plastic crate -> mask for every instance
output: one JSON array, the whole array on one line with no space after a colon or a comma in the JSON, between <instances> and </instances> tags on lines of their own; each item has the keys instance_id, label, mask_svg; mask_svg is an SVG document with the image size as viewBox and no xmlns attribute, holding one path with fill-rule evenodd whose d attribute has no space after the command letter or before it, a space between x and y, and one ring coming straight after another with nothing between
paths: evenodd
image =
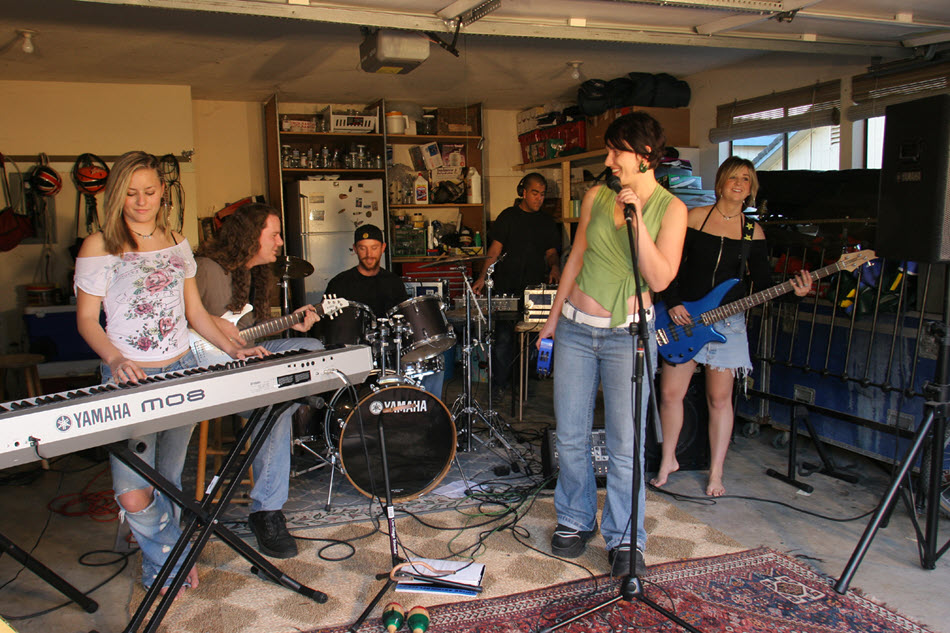
<instances>
[{"instance_id":1,"label":"plastic crate","mask_svg":"<svg viewBox=\"0 0 950 633\"><path fill-rule=\"evenodd\" d=\"M377 129L379 117L379 108L374 108L358 114L334 112L332 104L325 109L321 113L325 120L330 120L330 133L374 133Z\"/></svg>"}]
</instances>

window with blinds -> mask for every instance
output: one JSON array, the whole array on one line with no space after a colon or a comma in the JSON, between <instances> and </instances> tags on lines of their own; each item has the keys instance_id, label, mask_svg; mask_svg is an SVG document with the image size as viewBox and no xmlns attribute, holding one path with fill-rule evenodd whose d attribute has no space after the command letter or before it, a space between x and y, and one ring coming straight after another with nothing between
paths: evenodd
<instances>
[{"instance_id":1,"label":"window with blinds","mask_svg":"<svg viewBox=\"0 0 950 633\"><path fill-rule=\"evenodd\" d=\"M927 64L923 63L917 67L904 70L880 71L852 77L852 105L846 110L846 118L853 122L883 116L888 105L906 102L940 94L950 93L950 62L945 61Z\"/></svg>"},{"instance_id":2,"label":"window with blinds","mask_svg":"<svg viewBox=\"0 0 950 633\"><path fill-rule=\"evenodd\" d=\"M840 79L800 88L720 105L717 109L717 124L709 133L710 142L716 143L792 132L839 124L840 118Z\"/></svg>"}]
</instances>

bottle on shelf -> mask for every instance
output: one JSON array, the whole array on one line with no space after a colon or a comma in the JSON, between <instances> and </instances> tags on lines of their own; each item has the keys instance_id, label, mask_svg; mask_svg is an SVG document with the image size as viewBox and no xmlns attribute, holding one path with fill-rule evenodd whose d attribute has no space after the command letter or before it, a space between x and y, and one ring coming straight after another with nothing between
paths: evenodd
<instances>
[{"instance_id":1,"label":"bottle on shelf","mask_svg":"<svg viewBox=\"0 0 950 633\"><path fill-rule=\"evenodd\" d=\"M467 203L474 204L480 204L482 200L481 197L481 178L476 168L474 167L469 167L467 171L465 182L466 196Z\"/></svg>"},{"instance_id":2,"label":"bottle on shelf","mask_svg":"<svg viewBox=\"0 0 950 633\"><path fill-rule=\"evenodd\" d=\"M417 176L414 183L414 204L429 204L429 191L428 182L424 175L420 172Z\"/></svg>"}]
</instances>

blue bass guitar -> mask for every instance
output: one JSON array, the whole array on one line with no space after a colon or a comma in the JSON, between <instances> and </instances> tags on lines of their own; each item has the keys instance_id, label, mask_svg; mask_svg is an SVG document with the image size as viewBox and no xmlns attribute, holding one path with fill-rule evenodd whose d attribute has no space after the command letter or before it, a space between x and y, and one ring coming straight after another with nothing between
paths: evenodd
<instances>
[{"instance_id":1,"label":"blue bass guitar","mask_svg":"<svg viewBox=\"0 0 950 633\"><path fill-rule=\"evenodd\" d=\"M663 302L656 303L656 328L659 356L671 364L680 364L691 360L705 344L712 342L723 343L727 338L711 326L717 322L783 295L794 290L790 280L725 305L720 305L723 298L740 280L730 279L720 284L699 300L682 302L692 319L686 324L673 323ZM869 250L844 254L836 263L809 273L813 282L835 272L851 271L876 258L876 254Z\"/></svg>"}]
</instances>

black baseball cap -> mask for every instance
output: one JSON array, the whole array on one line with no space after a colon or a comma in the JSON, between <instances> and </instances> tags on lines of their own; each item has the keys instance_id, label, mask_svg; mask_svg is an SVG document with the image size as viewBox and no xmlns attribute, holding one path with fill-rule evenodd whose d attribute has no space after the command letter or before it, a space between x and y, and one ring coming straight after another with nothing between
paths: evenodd
<instances>
[{"instance_id":1,"label":"black baseball cap","mask_svg":"<svg viewBox=\"0 0 950 633\"><path fill-rule=\"evenodd\" d=\"M369 239L385 242L382 232L377 226L371 224L367 224L356 228L354 235L354 244L355 244L362 240Z\"/></svg>"}]
</instances>

